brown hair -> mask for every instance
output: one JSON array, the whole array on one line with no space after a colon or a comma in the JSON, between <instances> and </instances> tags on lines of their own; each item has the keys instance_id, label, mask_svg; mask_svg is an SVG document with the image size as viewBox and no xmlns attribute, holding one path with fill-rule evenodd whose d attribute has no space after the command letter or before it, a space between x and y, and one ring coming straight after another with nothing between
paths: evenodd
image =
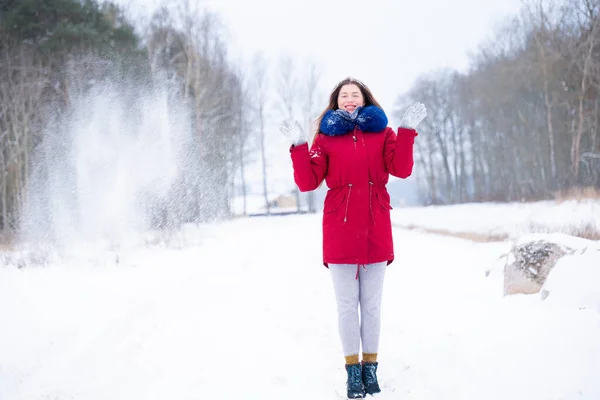
<instances>
[{"instance_id":1,"label":"brown hair","mask_svg":"<svg viewBox=\"0 0 600 400\"><path fill-rule=\"evenodd\" d=\"M350 77L348 77L338 83L330 94L328 106L325 108L318 118L316 122L317 125L316 132L313 138L313 142L316 137L320 131L320 125L323 118L326 113L330 110L336 110L338 105L338 99L341 89L344 85L353 84L357 86L361 92L364 99L364 107L373 105L377 107L382 108L378 101L374 97L371 91L365 84L360 81Z\"/></svg>"}]
</instances>

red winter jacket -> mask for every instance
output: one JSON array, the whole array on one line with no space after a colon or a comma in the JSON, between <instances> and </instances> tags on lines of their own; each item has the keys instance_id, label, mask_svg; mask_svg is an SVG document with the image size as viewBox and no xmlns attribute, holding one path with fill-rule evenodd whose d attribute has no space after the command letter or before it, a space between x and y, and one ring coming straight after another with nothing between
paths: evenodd
<instances>
[{"instance_id":1,"label":"red winter jacket","mask_svg":"<svg viewBox=\"0 0 600 400\"><path fill-rule=\"evenodd\" d=\"M293 164L295 182L302 192L318 189L324 178L329 189L325 198L323 216L323 262L326 267L328 263L341 264L356 264L360 265L387 261L388 266L394 258L390 213L390 197L386 188L390 174L400 178L406 178L411 175L413 166L413 144L417 132L411 129L399 128L397 135L389 126L380 132L363 132L356 126L355 130L340 136L328 136L322 133L317 135L309 151L307 143L292 147L290 151Z\"/></svg>"}]
</instances>

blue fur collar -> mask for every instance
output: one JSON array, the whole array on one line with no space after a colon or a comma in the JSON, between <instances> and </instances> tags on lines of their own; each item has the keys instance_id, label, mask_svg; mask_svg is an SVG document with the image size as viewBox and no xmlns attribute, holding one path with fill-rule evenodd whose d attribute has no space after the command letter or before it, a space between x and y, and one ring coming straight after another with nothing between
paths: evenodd
<instances>
[{"instance_id":1,"label":"blue fur collar","mask_svg":"<svg viewBox=\"0 0 600 400\"><path fill-rule=\"evenodd\" d=\"M380 132L386 127L388 122L386 114L381 108L375 106L357 107L352 113L340 109L336 110L328 110L323 117L320 126L320 132L329 136L336 136L345 134L353 130L356 126L364 132Z\"/></svg>"}]
</instances>

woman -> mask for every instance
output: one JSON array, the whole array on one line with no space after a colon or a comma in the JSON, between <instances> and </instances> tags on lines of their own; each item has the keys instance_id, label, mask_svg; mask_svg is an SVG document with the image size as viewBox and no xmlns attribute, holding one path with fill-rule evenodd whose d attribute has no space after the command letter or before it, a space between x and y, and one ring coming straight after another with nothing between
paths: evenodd
<instances>
[{"instance_id":1,"label":"woman","mask_svg":"<svg viewBox=\"0 0 600 400\"><path fill-rule=\"evenodd\" d=\"M426 117L425 107L417 102L406 111L397 134L387 126L387 117L369 89L361 82L348 78L339 83L330 95L329 104L318 119L318 128L310 148L299 124L292 120L283 121L280 131L290 139L295 182L302 192L316 190L325 179L329 189L324 202L323 225L323 263L331 272L337 304L339 331L346 363L348 398L360 398L380 391L376 373L378 365L377 358L379 340L381 299L385 269L394 259L390 212L390 198L386 186L390 174L400 178L411 176L413 165L413 143L417 133L414 128ZM362 362L359 362L359 351L362 342ZM361 313L359 322L358 305Z\"/></svg>"}]
</instances>

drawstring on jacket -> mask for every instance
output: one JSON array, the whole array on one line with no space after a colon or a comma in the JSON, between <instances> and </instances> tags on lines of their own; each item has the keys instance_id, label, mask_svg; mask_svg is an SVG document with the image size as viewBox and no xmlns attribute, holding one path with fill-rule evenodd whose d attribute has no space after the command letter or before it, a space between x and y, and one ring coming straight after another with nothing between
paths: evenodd
<instances>
[{"instance_id":1,"label":"drawstring on jacket","mask_svg":"<svg viewBox=\"0 0 600 400\"><path fill-rule=\"evenodd\" d=\"M374 183L370 181L369 184L369 207L372 221L375 226L375 219L373 214L372 203L372 190Z\"/></svg>"},{"instance_id":2,"label":"drawstring on jacket","mask_svg":"<svg viewBox=\"0 0 600 400\"><path fill-rule=\"evenodd\" d=\"M351 191L352 189L352 184L350 183L349 182L348 187L349 187L347 199L345 210L344 221L344 223L347 222L347 216L349 203Z\"/></svg>"},{"instance_id":3,"label":"drawstring on jacket","mask_svg":"<svg viewBox=\"0 0 600 400\"><path fill-rule=\"evenodd\" d=\"M360 265L362 264L357 264L357 268L356 275L355 279L358 280L359 274L359 270L361 266L362 266L365 271L367 271L367 269L365 265L364 264Z\"/></svg>"}]
</instances>

